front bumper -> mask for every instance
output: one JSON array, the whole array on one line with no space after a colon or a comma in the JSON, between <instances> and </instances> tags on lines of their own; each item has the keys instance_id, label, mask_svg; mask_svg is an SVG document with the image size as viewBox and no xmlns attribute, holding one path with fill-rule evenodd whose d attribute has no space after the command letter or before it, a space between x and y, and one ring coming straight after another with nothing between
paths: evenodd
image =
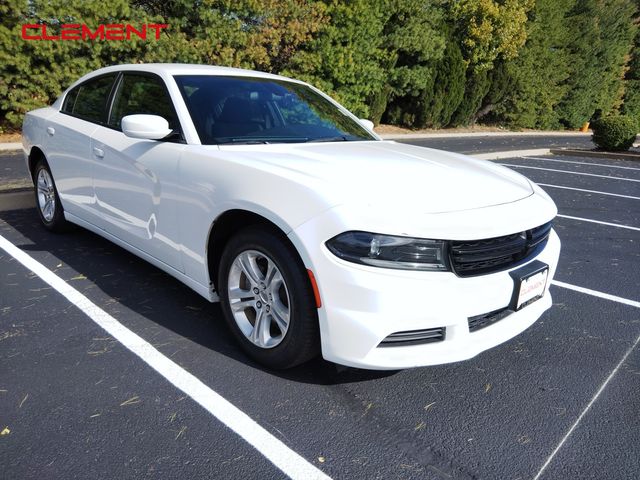
<instances>
[{"instance_id":1,"label":"front bumper","mask_svg":"<svg viewBox=\"0 0 640 480\"><path fill-rule=\"evenodd\" d=\"M320 323L322 352L324 358L335 363L366 369L399 369L455 362L471 358L514 337L532 325L553 303L548 289L558 262L561 241L553 230L545 247L537 256L513 269L481 276L462 278L450 272L417 272L370 267L346 262L337 258L322 244L312 253L306 263L312 268L319 285L322 307L318 311ZM550 266L546 291L542 298L482 329L470 332L468 320L472 317L503 309L509 305L514 291L514 281L508 273L534 260L539 260ZM392 333L446 327L445 340L417 345L380 346L381 342ZM303 231L297 233L317 237L319 231Z\"/></svg>"}]
</instances>

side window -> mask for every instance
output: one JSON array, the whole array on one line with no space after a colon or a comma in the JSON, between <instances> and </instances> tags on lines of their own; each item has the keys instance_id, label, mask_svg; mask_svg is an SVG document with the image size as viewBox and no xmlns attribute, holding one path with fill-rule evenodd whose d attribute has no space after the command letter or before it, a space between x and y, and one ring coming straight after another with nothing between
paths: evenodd
<instances>
[{"instance_id":1,"label":"side window","mask_svg":"<svg viewBox=\"0 0 640 480\"><path fill-rule=\"evenodd\" d=\"M149 114L161 116L168 121L169 127L175 131L180 131L178 120L170 98L161 79L154 76L135 74L125 74L117 90L115 97L108 124L111 127L121 129L121 119L127 115L138 114Z\"/></svg>"},{"instance_id":2,"label":"side window","mask_svg":"<svg viewBox=\"0 0 640 480\"><path fill-rule=\"evenodd\" d=\"M79 117L92 122L100 123L104 123L108 99L112 88L115 74L92 79L76 87L68 93L62 108L63 112Z\"/></svg>"},{"instance_id":3,"label":"side window","mask_svg":"<svg viewBox=\"0 0 640 480\"><path fill-rule=\"evenodd\" d=\"M77 97L78 93L80 87L76 87L68 93L65 99L61 110L66 113L73 113L74 104Z\"/></svg>"}]
</instances>

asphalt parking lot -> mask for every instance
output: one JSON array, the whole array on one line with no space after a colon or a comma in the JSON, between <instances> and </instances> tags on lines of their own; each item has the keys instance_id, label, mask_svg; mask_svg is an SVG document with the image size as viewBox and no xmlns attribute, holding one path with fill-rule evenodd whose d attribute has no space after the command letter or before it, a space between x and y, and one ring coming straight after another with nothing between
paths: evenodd
<instances>
[{"instance_id":1,"label":"asphalt parking lot","mask_svg":"<svg viewBox=\"0 0 640 480\"><path fill-rule=\"evenodd\" d=\"M161 271L95 235L81 229L66 235L51 235L42 228L32 207L0 211L0 236L52 272L98 307L77 306L0 247L0 476L4 478L256 478L310 478L321 471L330 478L387 479L632 479L640 476L640 163L631 161L549 156L498 160L539 183L554 198L560 213L554 225L564 245L552 292L555 304L534 326L516 338L467 362L396 372L371 372L340 368L319 359L288 372L268 372L244 357L226 330L219 309ZM200 385L195 393L213 398L214 405L203 405L200 397L187 394L155 367L135 353L144 340ZM143 340L134 345L116 339L86 314L87 308L105 322L110 318ZM272 437L286 447L280 469L265 457L273 446ZM226 409L226 401L256 422L238 434L238 411ZM466 147L467 151L509 150L509 146ZM431 145L455 150L451 143Z\"/></svg>"}]
</instances>

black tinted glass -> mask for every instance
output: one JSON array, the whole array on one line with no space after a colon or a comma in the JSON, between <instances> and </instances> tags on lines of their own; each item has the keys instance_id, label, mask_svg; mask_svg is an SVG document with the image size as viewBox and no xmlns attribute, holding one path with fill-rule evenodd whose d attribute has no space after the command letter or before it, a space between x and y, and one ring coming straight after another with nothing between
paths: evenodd
<instances>
[{"instance_id":1,"label":"black tinted glass","mask_svg":"<svg viewBox=\"0 0 640 480\"><path fill-rule=\"evenodd\" d=\"M108 98L116 75L109 75L87 81L75 88L68 94L64 104L63 111L93 122L101 123L104 122Z\"/></svg>"},{"instance_id":2,"label":"black tinted glass","mask_svg":"<svg viewBox=\"0 0 640 480\"><path fill-rule=\"evenodd\" d=\"M322 141L350 141L375 139L363 126L330 101L306 85L285 81L259 78L218 76L187 76L174 76L203 144L246 143L292 143Z\"/></svg>"},{"instance_id":3,"label":"black tinted glass","mask_svg":"<svg viewBox=\"0 0 640 480\"><path fill-rule=\"evenodd\" d=\"M72 113L76 98L77 98L78 91L78 87L76 87L68 93L65 99L62 109L62 111L68 113Z\"/></svg>"},{"instance_id":4,"label":"black tinted glass","mask_svg":"<svg viewBox=\"0 0 640 480\"><path fill-rule=\"evenodd\" d=\"M179 127L176 114L164 85L160 78L153 76L133 74L125 74L117 90L108 125L120 129L122 118L128 115L139 114L147 114L160 116L167 120L171 129L177 131Z\"/></svg>"}]
</instances>

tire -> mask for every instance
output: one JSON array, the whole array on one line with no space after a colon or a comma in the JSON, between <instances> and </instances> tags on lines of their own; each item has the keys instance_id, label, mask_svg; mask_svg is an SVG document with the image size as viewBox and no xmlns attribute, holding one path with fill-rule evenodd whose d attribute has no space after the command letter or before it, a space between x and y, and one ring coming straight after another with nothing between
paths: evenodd
<instances>
[{"instance_id":1,"label":"tire","mask_svg":"<svg viewBox=\"0 0 640 480\"><path fill-rule=\"evenodd\" d=\"M218 271L218 291L225 320L246 354L259 363L272 369L287 369L303 363L319 354L319 326L315 299L308 275L296 251L283 234L267 228L252 226L240 231L230 239L224 249Z\"/></svg>"},{"instance_id":2,"label":"tire","mask_svg":"<svg viewBox=\"0 0 640 480\"><path fill-rule=\"evenodd\" d=\"M54 181L49 167L45 160L41 159L37 163L34 170L33 176L36 206L41 223L49 231L58 233L65 232L70 230L71 224L65 220L64 213Z\"/></svg>"}]
</instances>

